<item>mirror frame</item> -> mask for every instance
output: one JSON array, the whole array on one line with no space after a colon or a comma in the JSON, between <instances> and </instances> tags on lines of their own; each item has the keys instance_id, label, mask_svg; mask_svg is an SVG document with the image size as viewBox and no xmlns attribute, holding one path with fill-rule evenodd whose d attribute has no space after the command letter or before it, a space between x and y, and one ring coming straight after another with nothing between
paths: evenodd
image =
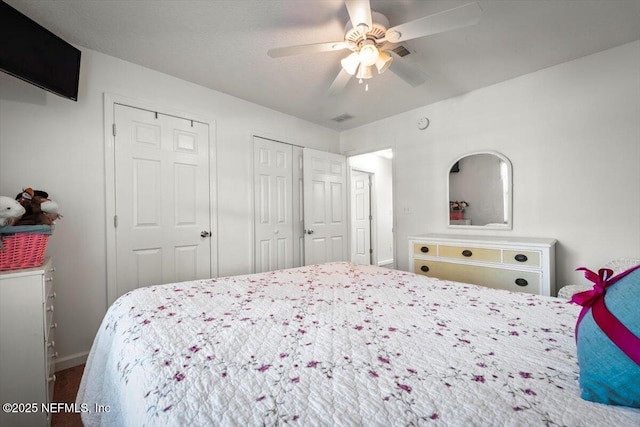
<instances>
[{"instance_id":1,"label":"mirror frame","mask_svg":"<svg viewBox=\"0 0 640 427\"><path fill-rule=\"evenodd\" d=\"M446 219L448 228L457 229L488 230L512 230L513 218L513 176L512 165L509 159L500 152L487 150L481 150L467 153L458 157L450 163L446 171ZM507 199L508 211L508 218L504 224L486 225L455 225L450 223L449 214L450 192L450 171L455 163L469 156L477 155L479 154L489 154L497 157L504 161L507 166L508 172L508 195Z\"/></svg>"}]
</instances>

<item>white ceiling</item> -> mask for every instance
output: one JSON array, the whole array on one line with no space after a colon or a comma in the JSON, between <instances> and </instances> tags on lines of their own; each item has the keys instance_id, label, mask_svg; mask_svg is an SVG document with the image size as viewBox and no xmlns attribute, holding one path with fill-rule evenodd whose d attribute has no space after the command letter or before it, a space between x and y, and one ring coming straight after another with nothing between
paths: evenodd
<instances>
[{"instance_id":1,"label":"white ceiling","mask_svg":"<svg viewBox=\"0 0 640 427\"><path fill-rule=\"evenodd\" d=\"M343 94L329 97L327 90L340 69L340 61L349 51L330 52L272 59L266 51L274 47L342 40L348 15L342 0L212 0L208 1L170 0L4 0L9 4L69 42L113 56L337 130L348 129L632 41L640 39L640 0L478 0L484 14L478 25L404 42L413 53L403 59L419 67L428 77L426 84L413 88L389 71L370 80L368 93L353 77ZM371 0L371 8L386 15L392 26L467 3L471 0ZM330 119L343 114L353 115L352 119L339 123Z\"/></svg>"}]
</instances>

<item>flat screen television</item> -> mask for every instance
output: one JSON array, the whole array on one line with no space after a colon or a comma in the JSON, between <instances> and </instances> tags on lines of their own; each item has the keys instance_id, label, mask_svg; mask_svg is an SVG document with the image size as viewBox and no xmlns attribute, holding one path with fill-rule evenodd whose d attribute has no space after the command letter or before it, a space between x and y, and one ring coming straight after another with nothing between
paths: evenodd
<instances>
[{"instance_id":1,"label":"flat screen television","mask_svg":"<svg viewBox=\"0 0 640 427\"><path fill-rule=\"evenodd\" d=\"M76 48L5 3L0 0L0 70L63 97L77 101L81 52Z\"/></svg>"}]
</instances>

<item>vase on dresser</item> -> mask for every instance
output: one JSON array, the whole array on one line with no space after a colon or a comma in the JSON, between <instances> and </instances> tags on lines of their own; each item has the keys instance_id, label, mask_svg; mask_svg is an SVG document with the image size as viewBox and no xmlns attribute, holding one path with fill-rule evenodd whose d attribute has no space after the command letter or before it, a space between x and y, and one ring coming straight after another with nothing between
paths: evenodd
<instances>
[{"instance_id":1,"label":"vase on dresser","mask_svg":"<svg viewBox=\"0 0 640 427\"><path fill-rule=\"evenodd\" d=\"M464 218L464 210L451 210L450 213L450 220L463 220Z\"/></svg>"}]
</instances>

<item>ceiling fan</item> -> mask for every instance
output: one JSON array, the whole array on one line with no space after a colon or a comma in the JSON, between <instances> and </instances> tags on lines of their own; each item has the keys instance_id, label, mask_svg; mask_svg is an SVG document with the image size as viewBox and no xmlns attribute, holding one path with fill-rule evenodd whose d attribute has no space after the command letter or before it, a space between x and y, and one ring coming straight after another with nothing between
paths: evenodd
<instances>
[{"instance_id":1,"label":"ceiling fan","mask_svg":"<svg viewBox=\"0 0 640 427\"><path fill-rule=\"evenodd\" d=\"M382 14L371 10L370 0L344 0L350 20L345 27L344 40L269 49L268 55L273 58L302 54L344 50L351 50L350 54L341 60L342 68L329 89L330 94L340 93L353 75L361 82L373 77L373 67L380 74L388 69L413 87L418 86L426 81L426 76L418 69L406 61L392 50L401 42L476 24L482 16L482 11L477 2L471 3L391 27L387 18Z\"/></svg>"}]
</instances>

